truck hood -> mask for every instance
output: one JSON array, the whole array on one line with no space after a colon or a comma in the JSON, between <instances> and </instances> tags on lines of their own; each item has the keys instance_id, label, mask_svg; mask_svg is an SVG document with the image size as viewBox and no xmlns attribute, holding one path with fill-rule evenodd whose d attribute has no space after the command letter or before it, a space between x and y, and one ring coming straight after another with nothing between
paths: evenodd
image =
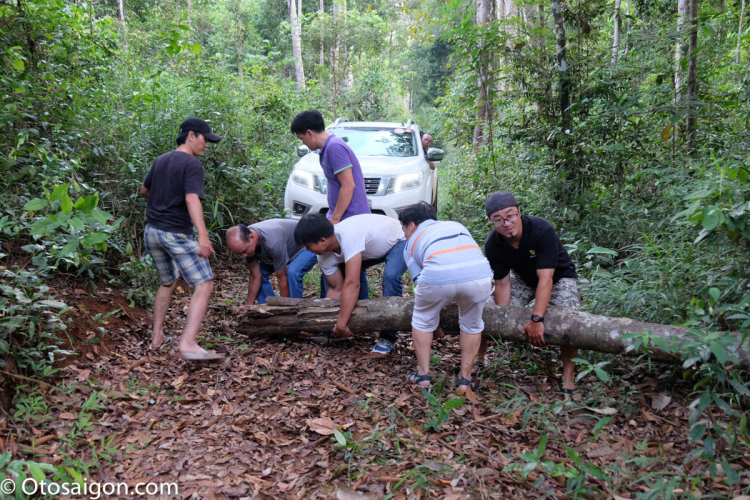
<instances>
[{"instance_id":1,"label":"truck hood","mask_svg":"<svg viewBox=\"0 0 750 500\"><path fill-rule=\"evenodd\" d=\"M393 175L409 173L421 171L427 166L425 159L419 156L411 157L362 156L358 157L364 176L372 176ZM319 160L319 155L315 153L310 153L303 157L295 164L294 168L316 173L321 173L322 171Z\"/></svg>"}]
</instances>

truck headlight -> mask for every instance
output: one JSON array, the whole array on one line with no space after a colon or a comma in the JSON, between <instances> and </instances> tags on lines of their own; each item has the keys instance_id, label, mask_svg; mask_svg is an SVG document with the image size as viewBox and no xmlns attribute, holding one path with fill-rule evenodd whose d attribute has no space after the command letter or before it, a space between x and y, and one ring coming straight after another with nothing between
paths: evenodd
<instances>
[{"instance_id":1,"label":"truck headlight","mask_svg":"<svg viewBox=\"0 0 750 500\"><path fill-rule=\"evenodd\" d=\"M291 178L292 182L296 184L305 188L313 190L314 188L314 177L312 173L306 171L294 169Z\"/></svg>"},{"instance_id":2,"label":"truck headlight","mask_svg":"<svg viewBox=\"0 0 750 500\"><path fill-rule=\"evenodd\" d=\"M392 178L387 189L386 194L393 193L397 193L403 191L417 188L421 186L424 179L423 172L419 172L399 175Z\"/></svg>"},{"instance_id":3,"label":"truck headlight","mask_svg":"<svg viewBox=\"0 0 750 500\"><path fill-rule=\"evenodd\" d=\"M291 175L292 182L302 187L316 191L322 194L327 194L328 190L327 185L327 180L324 176L320 176L304 170L294 169Z\"/></svg>"}]
</instances>

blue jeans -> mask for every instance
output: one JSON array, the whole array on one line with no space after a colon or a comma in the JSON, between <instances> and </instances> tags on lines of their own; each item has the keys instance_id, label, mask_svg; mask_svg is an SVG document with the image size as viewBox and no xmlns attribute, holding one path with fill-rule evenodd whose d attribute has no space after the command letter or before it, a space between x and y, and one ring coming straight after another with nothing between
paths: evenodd
<instances>
[{"instance_id":1,"label":"blue jeans","mask_svg":"<svg viewBox=\"0 0 750 500\"><path fill-rule=\"evenodd\" d=\"M385 262L385 266L383 274L383 297L401 297L403 292L403 284L401 280L407 268L404 258L404 249L406 245L406 240L402 240L392 247L383 258L375 260L369 260L362 263L365 268ZM388 340L392 342L396 342L398 338L398 332L394 330L380 331L380 338Z\"/></svg>"},{"instance_id":2,"label":"blue jeans","mask_svg":"<svg viewBox=\"0 0 750 500\"><path fill-rule=\"evenodd\" d=\"M379 259L362 261L362 268L360 278L360 291L358 300L363 300L369 298L369 291L366 279L366 269L375 265L385 262L385 266L383 274L383 297L402 297L403 289L402 277L407 269L403 254L406 240L399 242L388 251L385 256ZM392 342L396 342L398 337L398 331L387 330L389 331L381 331L380 337L388 340ZM363 285L363 273L365 277Z\"/></svg>"},{"instance_id":3,"label":"blue jeans","mask_svg":"<svg viewBox=\"0 0 750 500\"><path fill-rule=\"evenodd\" d=\"M365 300L369 298L369 286L366 272L366 268L363 264L360 274L360 289L359 291L358 300ZM325 276L321 271L321 277L320 281L321 291L320 297L325 299L329 287ZM345 278L345 265L340 263L339 268L344 278Z\"/></svg>"},{"instance_id":4,"label":"blue jeans","mask_svg":"<svg viewBox=\"0 0 750 500\"><path fill-rule=\"evenodd\" d=\"M286 271L289 290L291 298L303 298L303 283L304 277L312 268L317 262L317 255L304 249L298 256L289 263ZM274 271L273 266L260 262L261 276L261 288L258 295L257 300L259 304L267 304L266 298L275 296L274 290L270 281L270 276Z\"/></svg>"}]
</instances>

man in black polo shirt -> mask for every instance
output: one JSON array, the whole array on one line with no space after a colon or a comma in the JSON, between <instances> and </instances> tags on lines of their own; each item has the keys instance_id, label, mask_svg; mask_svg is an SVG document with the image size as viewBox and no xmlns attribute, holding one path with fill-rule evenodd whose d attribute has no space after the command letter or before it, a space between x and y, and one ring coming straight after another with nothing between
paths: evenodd
<instances>
[{"instance_id":1,"label":"man in black polo shirt","mask_svg":"<svg viewBox=\"0 0 750 500\"><path fill-rule=\"evenodd\" d=\"M495 282L494 301L498 305L526 306L535 298L535 304L529 322L522 328L531 343L538 346L544 346L544 314L549 304L576 309L580 308L580 300L577 285L577 274L573 263L552 225L543 218L521 215L519 204L510 192L498 191L489 196L485 204L486 214L494 226L485 243L485 253L493 270ZM563 366L562 392L570 396L576 393L574 374L575 366L573 359L578 355L577 348L561 347Z\"/></svg>"}]
</instances>

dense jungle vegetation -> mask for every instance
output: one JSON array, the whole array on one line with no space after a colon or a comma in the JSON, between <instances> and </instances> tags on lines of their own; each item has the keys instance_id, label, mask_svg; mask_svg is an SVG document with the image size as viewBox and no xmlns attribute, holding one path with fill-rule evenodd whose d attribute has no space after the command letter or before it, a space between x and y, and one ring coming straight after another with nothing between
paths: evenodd
<instances>
[{"instance_id":1,"label":"dense jungle vegetation","mask_svg":"<svg viewBox=\"0 0 750 500\"><path fill-rule=\"evenodd\" d=\"M481 242L491 230L482 207L487 194L502 188L516 193L524 212L551 220L576 263L586 311L690 327L693 337L679 350L682 366L655 365L648 361L649 332L632 337L645 354L634 367L661 387L687 386L686 416L678 429L688 446L678 461L639 457L607 467L570 449L566 464L543 461L547 438L531 451L511 457L504 474L529 482L540 498L554 477L567 498L726 498L750 493L749 377L739 360L741 353L720 331L740 332L746 351L750 322L750 19L745 0L182 0L0 0L0 340L0 376L12 399L5 401L1 469L14 478L40 474L71 481L98 474L78 459L47 466L44 457L8 445L13 426L28 424L30 401L42 401L37 382L54 384L68 347L63 346L68 305L53 289L69 285L94 292L106 285L125 292L130 304L150 308L158 282L142 241L146 203L136 192L156 156L173 148L177 125L188 116L203 117L224 140L207 150L205 216L214 247L219 251L228 226L283 216L283 194L298 142L288 127L297 111L317 107L329 122L341 115L353 120L415 120L447 153L440 165L439 216L464 223ZM588 382L606 387L623 374L608 367L611 357L587 352ZM423 470L411 476L425 490ZM601 417L594 436L612 421Z\"/></svg>"}]
</instances>

